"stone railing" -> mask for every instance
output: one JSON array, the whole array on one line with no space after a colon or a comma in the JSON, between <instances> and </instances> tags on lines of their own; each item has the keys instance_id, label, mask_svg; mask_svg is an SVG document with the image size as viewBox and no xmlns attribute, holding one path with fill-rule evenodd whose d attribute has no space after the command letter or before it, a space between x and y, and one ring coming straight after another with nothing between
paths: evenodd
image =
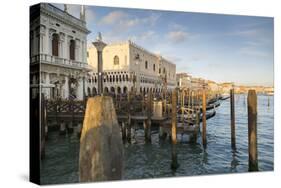
<instances>
[{"instance_id":1,"label":"stone railing","mask_svg":"<svg viewBox=\"0 0 281 188\"><path fill-rule=\"evenodd\" d=\"M79 68L85 68L89 69L91 67L86 63L85 63L73 60L63 58L50 55L46 54L40 54L31 57L31 63L46 63L50 64L66 66L70 67Z\"/></svg>"}]
</instances>

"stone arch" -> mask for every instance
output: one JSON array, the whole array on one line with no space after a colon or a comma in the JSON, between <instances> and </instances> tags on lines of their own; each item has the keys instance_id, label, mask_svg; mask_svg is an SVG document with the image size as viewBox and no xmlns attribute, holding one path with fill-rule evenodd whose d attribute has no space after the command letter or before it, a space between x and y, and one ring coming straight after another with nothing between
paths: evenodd
<instances>
[{"instance_id":1,"label":"stone arch","mask_svg":"<svg viewBox=\"0 0 281 188\"><path fill-rule=\"evenodd\" d=\"M126 76L126 81L129 81L129 77L127 73Z\"/></svg>"},{"instance_id":2,"label":"stone arch","mask_svg":"<svg viewBox=\"0 0 281 188\"><path fill-rule=\"evenodd\" d=\"M110 90L111 93L115 93L115 88L113 87L111 87Z\"/></svg>"},{"instance_id":3,"label":"stone arch","mask_svg":"<svg viewBox=\"0 0 281 188\"><path fill-rule=\"evenodd\" d=\"M93 96L97 95L97 90L94 86L93 88L92 91L93 89L92 95L93 93Z\"/></svg>"},{"instance_id":4,"label":"stone arch","mask_svg":"<svg viewBox=\"0 0 281 188\"><path fill-rule=\"evenodd\" d=\"M125 85L123 88L123 93L125 93L126 95L127 91L127 87Z\"/></svg>"},{"instance_id":5,"label":"stone arch","mask_svg":"<svg viewBox=\"0 0 281 188\"><path fill-rule=\"evenodd\" d=\"M104 89L104 93L107 94L109 93L109 91L108 87L105 87Z\"/></svg>"},{"instance_id":6,"label":"stone arch","mask_svg":"<svg viewBox=\"0 0 281 188\"><path fill-rule=\"evenodd\" d=\"M87 90L88 94L87 92L88 96L92 96L90 87L88 87Z\"/></svg>"},{"instance_id":7,"label":"stone arch","mask_svg":"<svg viewBox=\"0 0 281 188\"><path fill-rule=\"evenodd\" d=\"M118 86L117 89L117 93L120 94L122 93L121 87Z\"/></svg>"}]
</instances>

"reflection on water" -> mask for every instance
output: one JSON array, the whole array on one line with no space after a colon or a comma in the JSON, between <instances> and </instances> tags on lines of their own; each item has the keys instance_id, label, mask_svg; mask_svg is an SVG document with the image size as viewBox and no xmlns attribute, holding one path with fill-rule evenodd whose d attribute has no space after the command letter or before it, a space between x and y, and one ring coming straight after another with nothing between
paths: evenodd
<instances>
[{"instance_id":1,"label":"reflection on water","mask_svg":"<svg viewBox=\"0 0 281 188\"><path fill-rule=\"evenodd\" d=\"M199 133L197 144L185 143L185 134L182 138L179 134L178 136L180 144L177 144L177 148L179 168L175 171L171 170L171 146L168 139L164 141L159 141L158 134L152 134L152 144L145 144L143 130L137 130L133 144L124 144L125 155L124 164L124 179L134 179L160 177L181 176L185 176L207 174L218 174L225 173L248 172L248 149L247 104L245 95L237 95L235 102L236 128L236 150L231 149L230 130L230 112L229 99L222 102L221 106L217 109L217 113L215 117L207 121L207 139L208 145L204 150L201 144L201 136ZM41 176L42 184L53 183L78 182L79 141L75 134L68 136L59 136L57 132L52 132L49 136L46 147L46 158L42 161ZM266 96L258 96L258 148L259 170L264 171L273 170L273 141L274 125L273 108L274 98Z\"/></svg>"}]
</instances>

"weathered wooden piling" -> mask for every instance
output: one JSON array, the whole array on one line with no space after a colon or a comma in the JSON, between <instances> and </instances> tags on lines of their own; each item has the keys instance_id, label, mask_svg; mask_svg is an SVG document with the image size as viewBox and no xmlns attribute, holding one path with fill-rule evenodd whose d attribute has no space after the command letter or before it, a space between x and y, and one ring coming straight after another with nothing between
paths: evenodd
<instances>
[{"instance_id":1,"label":"weathered wooden piling","mask_svg":"<svg viewBox=\"0 0 281 188\"><path fill-rule=\"evenodd\" d=\"M41 96L41 115L39 116L41 116L40 120L41 118L40 129L41 134L40 136L41 140L40 141L40 157L42 160L45 156L45 152L46 136L46 132L45 130L47 126L46 108L45 97L42 93Z\"/></svg>"},{"instance_id":2,"label":"weathered wooden piling","mask_svg":"<svg viewBox=\"0 0 281 188\"><path fill-rule=\"evenodd\" d=\"M172 169L176 169L178 168L177 155L176 147L177 139L177 90L174 90L172 94L172 129L171 133L172 141L172 162L171 167Z\"/></svg>"},{"instance_id":3,"label":"weathered wooden piling","mask_svg":"<svg viewBox=\"0 0 281 188\"><path fill-rule=\"evenodd\" d=\"M73 123L74 122L70 121L67 126L67 130L68 134L72 134L73 132Z\"/></svg>"},{"instance_id":4,"label":"weathered wooden piling","mask_svg":"<svg viewBox=\"0 0 281 188\"><path fill-rule=\"evenodd\" d=\"M122 135L122 139L124 143L126 140L126 126L125 122L122 122L121 125Z\"/></svg>"},{"instance_id":5,"label":"weathered wooden piling","mask_svg":"<svg viewBox=\"0 0 281 188\"><path fill-rule=\"evenodd\" d=\"M64 121L61 121L60 126L60 133L59 134L61 135L65 135L66 133L66 125Z\"/></svg>"},{"instance_id":6,"label":"weathered wooden piling","mask_svg":"<svg viewBox=\"0 0 281 188\"><path fill-rule=\"evenodd\" d=\"M150 90L148 94L147 105L147 118L144 122L144 127L145 137L145 141L147 142L151 142L151 125L152 109L152 93Z\"/></svg>"},{"instance_id":7,"label":"weathered wooden piling","mask_svg":"<svg viewBox=\"0 0 281 188\"><path fill-rule=\"evenodd\" d=\"M257 141L257 100L256 91L254 90L249 90L248 95L248 100L247 98L248 106L248 144L249 164L249 171L258 171L258 160Z\"/></svg>"},{"instance_id":8,"label":"weathered wooden piling","mask_svg":"<svg viewBox=\"0 0 281 188\"><path fill-rule=\"evenodd\" d=\"M236 147L235 131L235 102L234 89L231 89L230 92L230 104L231 104L230 106L231 110L230 108L231 114L231 145L232 149L235 149Z\"/></svg>"},{"instance_id":9,"label":"weathered wooden piling","mask_svg":"<svg viewBox=\"0 0 281 188\"><path fill-rule=\"evenodd\" d=\"M83 127L80 140L79 170L79 178L80 182L102 181L111 180L119 180L122 178L123 148L121 136L116 114L112 98L108 96L96 96L96 97L88 99L83 123Z\"/></svg>"},{"instance_id":10,"label":"weathered wooden piling","mask_svg":"<svg viewBox=\"0 0 281 188\"><path fill-rule=\"evenodd\" d=\"M270 96L268 96L268 101L267 105L269 108L270 104Z\"/></svg>"},{"instance_id":11,"label":"weathered wooden piling","mask_svg":"<svg viewBox=\"0 0 281 188\"><path fill-rule=\"evenodd\" d=\"M77 137L80 138L81 137L82 127L82 123L79 122L77 125L76 132Z\"/></svg>"},{"instance_id":12,"label":"weathered wooden piling","mask_svg":"<svg viewBox=\"0 0 281 188\"><path fill-rule=\"evenodd\" d=\"M205 90L203 90L202 95L202 142L204 147L206 147L207 142L206 133L206 94Z\"/></svg>"},{"instance_id":13,"label":"weathered wooden piling","mask_svg":"<svg viewBox=\"0 0 281 188\"><path fill-rule=\"evenodd\" d=\"M132 124L131 119L131 92L129 92L128 95L128 112L127 116L128 116L126 127L126 131L127 129L126 134L127 140L130 144L131 142L131 122Z\"/></svg>"}]
</instances>

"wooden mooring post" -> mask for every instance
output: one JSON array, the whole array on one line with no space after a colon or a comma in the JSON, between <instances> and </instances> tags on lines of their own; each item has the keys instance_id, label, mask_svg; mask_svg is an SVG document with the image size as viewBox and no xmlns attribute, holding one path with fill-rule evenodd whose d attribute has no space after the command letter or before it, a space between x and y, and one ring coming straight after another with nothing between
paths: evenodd
<instances>
[{"instance_id":1,"label":"wooden mooring post","mask_svg":"<svg viewBox=\"0 0 281 188\"><path fill-rule=\"evenodd\" d=\"M236 149L236 145L235 132L235 102L234 89L231 89L230 92L230 103L231 119L231 145L232 149Z\"/></svg>"},{"instance_id":2,"label":"wooden mooring post","mask_svg":"<svg viewBox=\"0 0 281 188\"><path fill-rule=\"evenodd\" d=\"M248 95L248 100L247 98L248 106L248 145L249 165L249 171L258 171L258 161L257 142L257 100L256 91L254 90L249 90Z\"/></svg>"},{"instance_id":3,"label":"wooden mooring post","mask_svg":"<svg viewBox=\"0 0 281 188\"><path fill-rule=\"evenodd\" d=\"M144 122L144 127L145 137L145 141L147 142L151 142L151 124L152 108L152 93L150 90L148 94L147 105L147 118Z\"/></svg>"},{"instance_id":4,"label":"wooden mooring post","mask_svg":"<svg viewBox=\"0 0 281 188\"><path fill-rule=\"evenodd\" d=\"M177 141L177 90L175 89L172 93L172 123L171 128L172 146L172 159L171 168L175 170L176 169L178 168L177 155L176 147Z\"/></svg>"},{"instance_id":5,"label":"wooden mooring post","mask_svg":"<svg viewBox=\"0 0 281 188\"><path fill-rule=\"evenodd\" d=\"M126 141L126 125L124 121L121 122L122 138L124 144Z\"/></svg>"},{"instance_id":6,"label":"wooden mooring post","mask_svg":"<svg viewBox=\"0 0 281 188\"><path fill-rule=\"evenodd\" d=\"M108 96L96 96L96 97L88 99L83 123L83 127L80 140L79 167L79 181L82 182L101 181L118 180L122 180L123 164L123 146L118 123L115 109L112 98Z\"/></svg>"},{"instance_id":7,"label":"wooden mooring post","mask_svg":"<svg viewBox=\"0 0 281 188\"><path fill-rule=\"evenodd\" d=\"M205 148L207 144L206 131L206 94L205 90L203 90L202 97L202 141L204 148Z\"/></svg>"},{"instance_id":8,"label":"wooden mooring post","mask_svg":"<svg viewBox=\"0 0 281 188\"><path fill-rule=\"evenodd\" d=\"M128 114L127 114L128 116L126 128L127 132L126 133L127 140L130 144L131 142L131 122L132 124L131 119L131 92L128 92Z\"/></svg>"}]
</instances>

